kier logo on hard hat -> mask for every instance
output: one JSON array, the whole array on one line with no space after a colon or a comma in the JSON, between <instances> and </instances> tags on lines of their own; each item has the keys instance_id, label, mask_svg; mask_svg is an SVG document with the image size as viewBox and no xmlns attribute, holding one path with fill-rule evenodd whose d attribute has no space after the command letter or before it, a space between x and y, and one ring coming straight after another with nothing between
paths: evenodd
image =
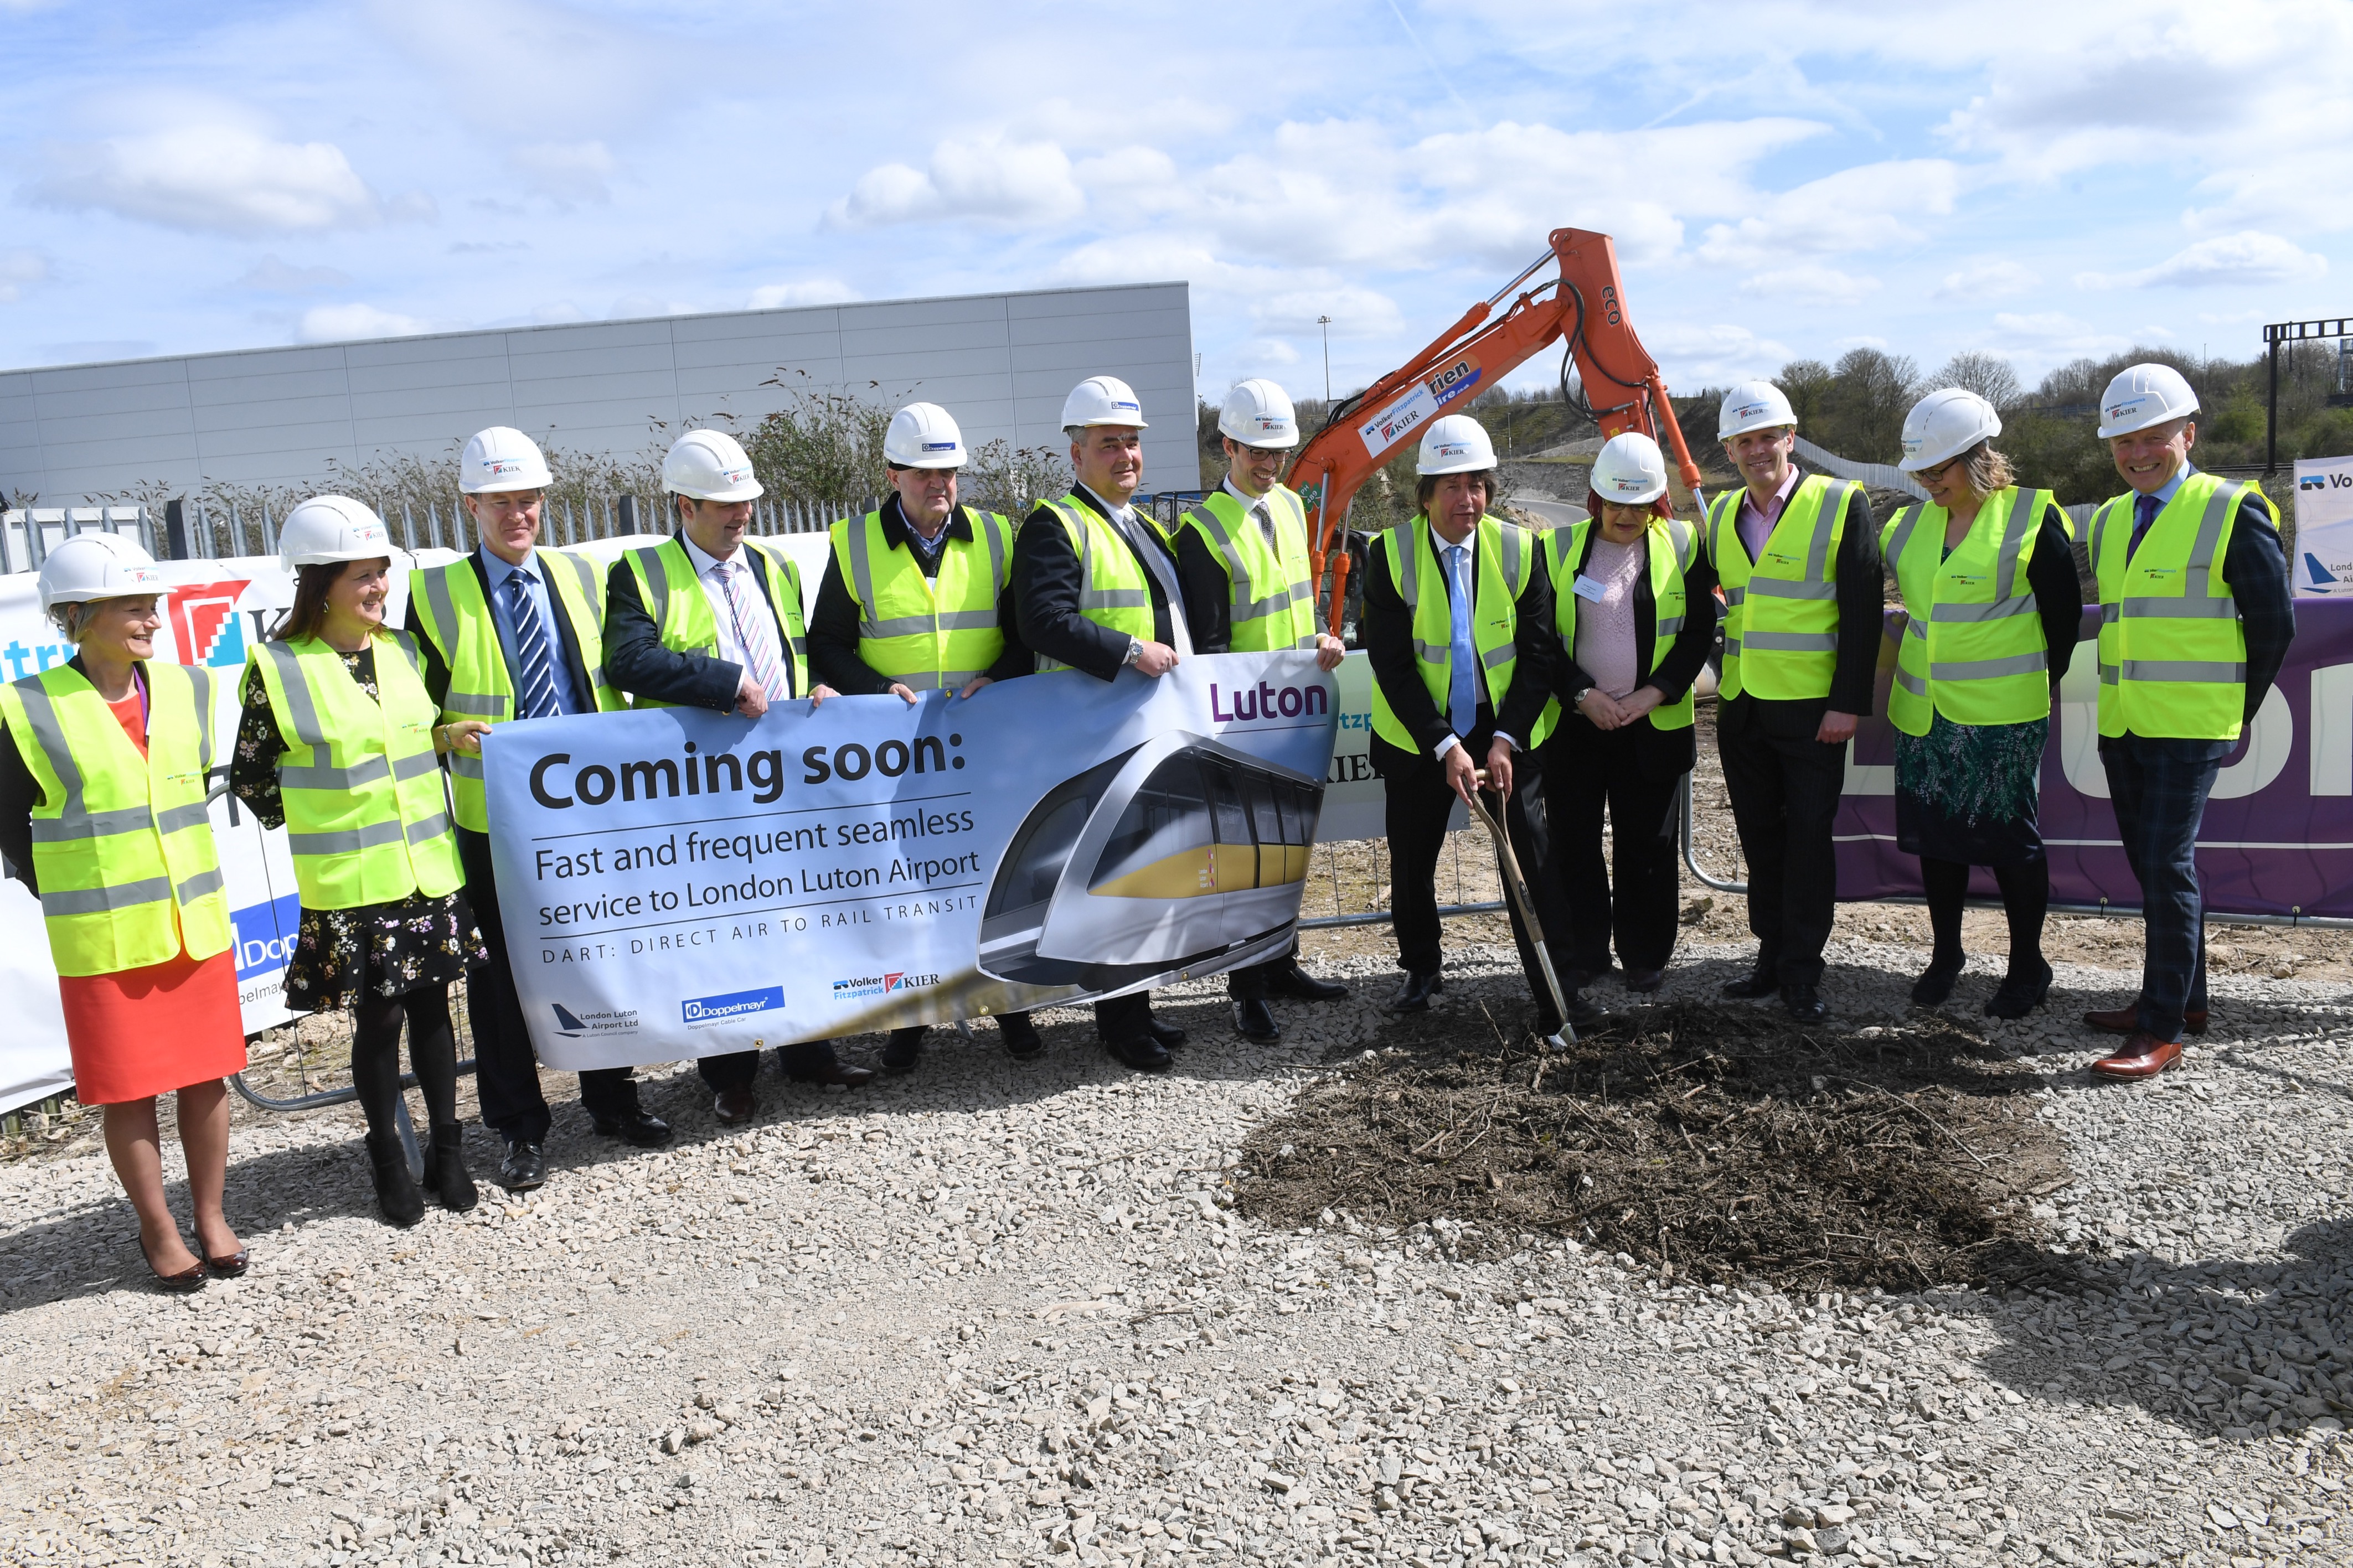
<instances>
[{"instance_id":1,"label":"kier logo on hard hat","mask_svg":"<svg viewBox=\"0 0 2353 1568\"><path fill-rule=\"evenodd\" d=\"M498 478L522 471L524 465L520 459L501 458L487 459L484 466L490 477Z\"/></svg>"},{"instance_id":2,"label":"kier logo on hard hat","mask_svg":"<svg viewBox=\"0 0 2353 1568\"><path fill-rule=\"evenodd\" d=\"M2149 400L2145 396L2132 398L2106 406L2104 411L2106 421L2112 424L2136 412Z\"/></svg>"}]
</instances>

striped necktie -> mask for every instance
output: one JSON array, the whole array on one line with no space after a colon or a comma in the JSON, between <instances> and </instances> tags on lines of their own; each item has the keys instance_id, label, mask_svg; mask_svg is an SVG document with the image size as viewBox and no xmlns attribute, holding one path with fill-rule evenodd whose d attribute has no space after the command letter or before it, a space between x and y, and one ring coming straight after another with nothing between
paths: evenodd
<instances>
[{"instance_id":1,"label":"striped necktie","mask_svg":"<svg viewBox=\"0 0 2353 1568\"><path fill-rule=\"evenodd\" d=\"M746 593L738 584L748 569L739 561L722 562L715 566L750 672L771 701L782 701L792 694L781 679L778 636L773 616L765 613L765 606L746 605Z\"/></svg>"},{"instance_id":2,"label":"striped necktie","mask_svg":"<svg viewBox=\"0 0 2353 1568\"><path fill-rule=\"evenodd\" d=\"M505 584L515 643L520 679L518 717L532 719L559 715L563 711L553 671L553 659L545 630L528 588L536 580L520 567L509 573Z\"/></svg>"}]
</instances>

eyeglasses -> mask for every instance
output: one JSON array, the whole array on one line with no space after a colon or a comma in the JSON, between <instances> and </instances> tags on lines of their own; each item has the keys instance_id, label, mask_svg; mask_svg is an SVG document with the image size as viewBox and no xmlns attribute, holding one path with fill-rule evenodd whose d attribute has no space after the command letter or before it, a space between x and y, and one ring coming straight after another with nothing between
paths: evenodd
<instances>
[{"instance_id":1,"label":"eyeglasses","mask_svg":"<svg viewBox=\"0 0 2353 1568\"><path fill-rule=\"evenodd\" d=\"M1959 465L1966 463L1965 454L1948 459L1934 467L1915 471L1915 478L1924 484L1942 483Z\"/></svg>"}]
</instances>

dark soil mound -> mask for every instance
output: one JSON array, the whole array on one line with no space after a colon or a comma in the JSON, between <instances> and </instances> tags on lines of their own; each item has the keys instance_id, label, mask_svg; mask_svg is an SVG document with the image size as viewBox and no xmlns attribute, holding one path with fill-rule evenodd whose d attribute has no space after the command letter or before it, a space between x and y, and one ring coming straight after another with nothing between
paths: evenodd
<instances>
[{"instance_id":1,"label":"dark soil mound","mask_svg":"<svg viewBox=\"0 0 2353 1568\"><path fill-rule=\"evenodd\" d=\"M1294 1227L1332 1208L1375 1226L1458 1221L1497 1245L1526 1230L1549 1230L1710 1283L1753 1278L1796 1289L2027 1283L2057 1275L2028 1217L2031 1196L2064 1181L2060 1141L2026 1103L2040 1077L1949 1020L1929 1016L1852 1032L1799 1026L1762 1009L1686 1005L1630 1012L1560 1056L1438 1016L1393 1024L1379 1043L1253 1137L1244 1157L1240 1205L1270 1225Z\"/></svg>"}]
</instances>

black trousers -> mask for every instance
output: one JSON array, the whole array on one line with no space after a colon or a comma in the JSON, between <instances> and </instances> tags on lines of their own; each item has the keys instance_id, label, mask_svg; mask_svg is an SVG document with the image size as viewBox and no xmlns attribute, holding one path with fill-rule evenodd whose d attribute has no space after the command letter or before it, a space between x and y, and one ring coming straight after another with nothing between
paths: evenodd
<instances>
[{"instance_id":1,"label":"black trousers","mask_svg":"<svg viewBox=\"0 0 2353 1568\"><path fill-rule=\"evenodd\" d=\"M1298 951L1296 933L1278 956L1229 972L1229 994L1234 1000L1268 1000L1271 994L1271 977L1287 970L1296 963Z\"/></svg>"},{"instance_id":2,"label":"black trousers","mask_svg":"<svg viewBox=\"0 0 2353 1568\"><path fill-rule=\"evenodd\" d=\"M516 989L496 890L488 836L459 827L456 837L470 900L491 958L468 971L466 1002L474 1047L479 1102L482 1121L509 1142L544 1142L552 1118L541 1089L538 1066ZM630 1067L584 1070L579 1075L582 1107L595 1119L624 1119L638 1109L638 1089Z\"/></svg>"},{"instance_id":3,"label":"black trousers","mask_svg":"<svg viewBox=\"0 0 2353 1568\"><path fill-rule=\"evenodd\" d=\"M1837 892L1832 828L1843 785L1845 746L1824 744L1814 739L1824 702L1760 702L1745 696L1724 704L1719 714L1719 752L1748 877L1749 927L1758 940L1757 970L1778 975L1784 985L1818 985L1823 972L1821 954L1831 929Z\"/></svg>"},{"instance_id":4,"label":"black trousers","mask_svg":"<svg viewBox=\"0 0 2353 1568\"><path fill-rule=\"evenodd\" d=\"M757 1077L761 1052L755 1048L698 1058L696 1066L704 1083L715 1092L750 1086ZM779 1066L787 1078L796 1078L822 1070L838 1059L833 1040L826 1039L784 1046L778 1048Z\"/></svg>"},{"instance_id":5,"label":"black trousers","mask_svg":"<svg viewBox=\"0 0 2353 1568\"><path fill-rule=\"evenodd\" d=\"M1605 731L1584 723L1562 726L1542 749L1551 874L1566 911L1567 930L1552 945L1567 949L1570 967L1599 973L1609 968L1613 936L1618 958L1628 970L1662 970L1670 962L1678 933L1677 809L1683 773L1656 779L1644 772L1641 726ZM1602 847L1606 804L1615 883Z\"/></svg>"},{"instance_id":6,"label":"black trousers","mask_svg":"<svg viewBox=\"0 0 2353 1568\"><path fill-rule=\"evenodd\" d=\"M1440 759L1402 750L1376 734L1368 746L1373 765L1384 781L1391 877L1390 905L1401 967L1415 974L1438 972L1443 957L1435 879L1455 795L1447 785ZM1556 939L1550 952L1556 970L1565 967L1556 937L1565 928L1543 868L1546 862L1543 769L1536 755L1522 752L1515 762L1515 786L1505 805L1504 823L1536 903L1537 918ZM1506 893L1511 926L1530 990L1541 1016L1552 1014L1549 992L1525 923ZM1483 726L1464 742L1474 759L1484 760L1493 732ZM1484 845L1485 832L1474 824L1470 830Z\"/></svg>"}]
</instances>

